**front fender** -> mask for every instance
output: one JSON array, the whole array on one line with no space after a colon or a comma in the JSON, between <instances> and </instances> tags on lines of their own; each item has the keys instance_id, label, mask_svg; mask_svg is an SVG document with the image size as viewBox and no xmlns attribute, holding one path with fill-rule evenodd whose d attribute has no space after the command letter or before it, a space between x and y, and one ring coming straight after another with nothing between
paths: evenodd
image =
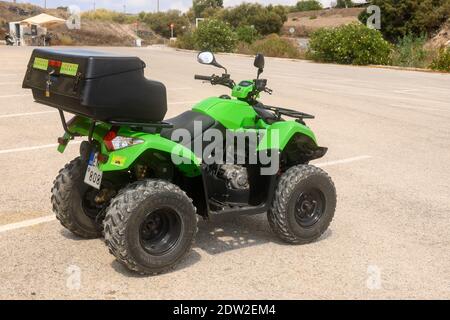
<instances>
[{"instance_id":1,"label":"front fender","mask_svg":"<svg viewBox=\"0 0 450 320\"><path fill-rule=\"evenodd\" d=\"M298 134L308 137L317 147L317 142L316 138L314 134L310 128L297 122L293 121L284 121L282 122L277 122L268 127L264 136L258 146L258 151L273 150L278 150L283 151L293 136Z\"/></svg>"},{"instance_id":2,"label":"front fender","mask_svg":"<svg viewBox=\"0 0 450 320\"><path fill-rule=\"evenodd\" d=\"M193 152L182 145L162 137L158 134L152 134L134 131L127 127L120 127L117 135L139 139L145 142L115 151L108 151L103 141L103 138L112 126L108 124L99 122L95 127L93 134L93 139L100 143L102 154L108 156L108 161L99 165L99 169L104 172L128 170L141 155L148 150L156 150L170 154L174 164L181 172L187 176L192 177L201 174L200 168L201 160L197 158ZM68 127L71 132L84 136L88 135L92 120L84 117L75 117L70 123Z\"/></svg>"}]
</instances>

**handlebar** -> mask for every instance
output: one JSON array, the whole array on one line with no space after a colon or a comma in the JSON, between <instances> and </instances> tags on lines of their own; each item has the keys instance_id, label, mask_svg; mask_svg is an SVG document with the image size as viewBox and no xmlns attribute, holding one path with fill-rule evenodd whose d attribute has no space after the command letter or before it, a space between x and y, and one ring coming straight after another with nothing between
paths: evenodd
<instances>
[{"instance_id":1,"label":"handlebar","mask_svg":"<svg viewBox=\"0 0 450 320\"><path fill-rule=\"evenodd\" d=\"M197 80L212 81L213 77L209 76L197 75L194 76L195 80Z\"/></svg>"}]
</instances>

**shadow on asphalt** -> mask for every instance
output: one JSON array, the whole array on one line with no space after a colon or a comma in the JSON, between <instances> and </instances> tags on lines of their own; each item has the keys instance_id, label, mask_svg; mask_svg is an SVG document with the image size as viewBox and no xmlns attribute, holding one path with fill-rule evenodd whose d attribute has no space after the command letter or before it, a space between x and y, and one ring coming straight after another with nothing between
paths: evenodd
<instances>
[{"instance_id":1,"label":"shadow on asphalt","mask_svg":"<svg viewBox=\"0 0 450 320\"><path fill-rule=\"evenodd\" d=\"M200 220L198 226L198 231L194 245L194 249L198 248L211 255L215 255L235 250L261 245L270 242L285 246L290 246L279 240L271 231L265 214L253 216L217 216L206 221ZM167 273L169 273L188 268L201 260L200 254L192 249L186 258L172 270ZM149 277L144 275L140 275L129 270L115 259L110 266L117 272L127 277L140 278ZM74 235L65 229L61 229L61 233L66 239L78 241L83 239ZM316 242L323 241L332 235L332 230L328 229Z\"/></svg>"},{"instance_id":2,"label":"shadow on asphalt","mask_svg":"<svg viewBox=\"0 0 450 320\"><path fill-rule=\"evenodd\" d=\"M212 255L220 254L225 252L264 244L270 242L278 242L271 232L265 215L259 215L255 216L222 216L214 217L208 221L199 221L199 230L197 234L195 246Z\"/></svg>"}]
</instances>

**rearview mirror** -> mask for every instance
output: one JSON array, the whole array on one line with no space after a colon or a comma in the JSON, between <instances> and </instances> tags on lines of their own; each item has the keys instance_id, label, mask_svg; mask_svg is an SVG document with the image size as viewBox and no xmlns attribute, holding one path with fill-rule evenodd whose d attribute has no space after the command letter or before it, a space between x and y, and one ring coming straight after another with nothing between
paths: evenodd
<instances>
[{"instance_id":1,"label":"rearview mirror","mask_svg":"<svg viewBox=\"0 0 450 320\"><path fill-rule=\"evenodd\" d=\"M205 52L200 52L197 57L198 62L202 64L211 65L216 67L221 68L225 70L225 73L228 73L227 72L226 68L225 68L217 62L213 53L208 51L203 51Z\"/></svg>"},{"instance_id":2,"label":"rearview mirror","mask_svg":"<svg viewBox=\"0 0 450 320\"><path fill-rule=\"evenodd\" d=\"M214 63L215 62L215 58L213 53L211 52L200 52L198 55L197 59L199 63L203 64L207 64L210 65Z\"/></svg>"},{"instance_id":3,"label":"rearview mirror","mask_svg":"<svg viewBox=\"0 0 450 320\"><path fill-rule=\"evenodd\" d=\"M254 61L254 65L257 69L258 67L258 79L263 72L265 65L265 59L264 55L260 54L257 54Z\"/></svg>"}]
</instances>

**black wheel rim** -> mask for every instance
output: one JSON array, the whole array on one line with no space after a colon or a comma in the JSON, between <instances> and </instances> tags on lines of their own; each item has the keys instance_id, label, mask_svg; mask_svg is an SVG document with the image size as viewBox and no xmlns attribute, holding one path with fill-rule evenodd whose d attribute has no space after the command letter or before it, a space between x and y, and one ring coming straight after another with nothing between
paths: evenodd
<instances>
[{"instance_id":1,"label":"black wheel rim","mask_svg":"<svg viewBox=\"0 0 450 320\"><path fill-rule=\"evenodd\" d=\"M89 188L84 192L84 194L82 198L82 208L84 212L88 217L92 219L96 219L100 212L103 208L105 204L97 204L95 201L95 197L99 194L99 190L96 189L91 187L87 187Z\"/></svg>"},{"instance_id":2,"label":"black wheel rim","mask_svg":"<svg viewBox=\"0 0 450 320\"><path fill-rule=\"evenodd\" d=\"M313 188L301 192L296 202L295 207L295 218L297 222L301 227L306 228L312 227L314 225L320 220L323 215L325 208L325 198L323 193L319 189Z\"/></svg>"},{"instance_id":3,"label":"black wheel rim","mask_svg":"<svg viewBox=\"0 0 450 320\"><path fill-rule=\"evenodd\" d=\"M181 235L182 225L181 218L177 212L168 208L164 208L149 213L141 224L139 234L140 242L145 251L152 255L161 255L165 254L175 247L179 240Z\"/></svg>"}]
</instances>

